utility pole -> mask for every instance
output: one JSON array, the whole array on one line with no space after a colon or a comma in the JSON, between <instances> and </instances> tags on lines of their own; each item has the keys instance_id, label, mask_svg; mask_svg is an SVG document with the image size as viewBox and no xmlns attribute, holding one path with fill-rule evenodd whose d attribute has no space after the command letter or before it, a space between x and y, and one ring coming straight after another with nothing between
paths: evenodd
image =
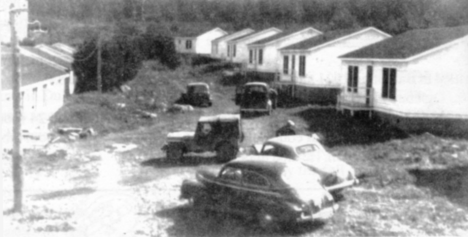
<instances>
[{"instance_id":1,"label":"utility pole","mask_svg":"<svg viewBox=\"0 0 468 237\"><path fill-rule=\"evenodd\" d=\"M97 41L97 88L99 93L102 93L102 77L101 73L102 67L102 62L101 51L102 53L101 44L101 33L99 33Z\"/></svg>"},{"instance_id":2,"label":"utility pole","mask_svg":"<svg viewBox=\"0 0 468 237\"><path fill-rule=\"evenodd\" d=\"M19 13L28 9L14 8L13 5L10 9L11 46L12 50L13 70L12 74L13 84L12 96L13 98L13 146L12 169L13 177L14 199L13 212L22 212L23 186L23 177L22 156L21 137L22 123L21 125L22 116L21 112L22 108L20 95L21 81L20 61L19 50L20 52L16 26L16 18Z\"/></svg>"}]
</instances>

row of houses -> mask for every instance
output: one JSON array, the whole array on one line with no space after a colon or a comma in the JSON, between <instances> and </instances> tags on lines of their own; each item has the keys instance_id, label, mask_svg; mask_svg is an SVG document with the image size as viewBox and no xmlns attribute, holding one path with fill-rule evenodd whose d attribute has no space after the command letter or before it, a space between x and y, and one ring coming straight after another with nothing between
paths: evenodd
<instances>
[{"instance_id":1,"label":"row of houses","mask_svg":"<svg viewBox=\"0 0 468 237\"><path fill-rule=\"evenodd\" d=\"M398 126L405 130L418 131L427 131L468 136L468 26L412 30L399 35L393 36L373 27L322 32L311 27L292 31L270 28L258 31L246 29L232 33L217 28L189 37L175 37L178 52L205 54L217 58L241 64L247 71L274 77L279 86L285 88L293 96L312 103L336 104L337 110L354 114L362 111ZM191 46L190 51L180 49L187 45ZM199 44L204 44L202 51L198 50Z\"/></svg>"}]
</instances>

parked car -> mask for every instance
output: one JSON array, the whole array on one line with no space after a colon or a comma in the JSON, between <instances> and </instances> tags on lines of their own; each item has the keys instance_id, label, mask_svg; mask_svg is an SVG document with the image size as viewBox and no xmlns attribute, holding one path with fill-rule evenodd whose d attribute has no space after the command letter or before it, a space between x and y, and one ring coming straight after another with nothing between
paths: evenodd
<instances>
[{"instance_id":1,"label":"parked car","mask_svg":"<svg viewBox=\"0 0 468 237\"><path fill-rule=\"evenodd\" d=\"M187 86L186 92L181 95L180 101L178 101L178 103L187 104L191 104L189 105L196 106L207 107L212 106L212 101L211 97L210 88L208 84L203 82L195 82L193 83L189 83Z\"/></svg>"},{"instance_id":2,"label":"parked car","mask_svg":"<svg viewBox=\"0 0 468 237\"><path fill-rule=\"evenodd\" d=\"M320 175L322 184L331 192L337 192L342 190L345 188L359 183L359 181L356 177L354 168L343 161L327 152L320 142L312 136L300 135L291 135L287 136L273 137L262 144L254 145L254 154L270 156L277 156L296 160L302 163L313 171Z\"/></svg>"},{"instance_id":3,"label":"parked car","mask_svg":"<svg viewBox=\"0 0 468 237\"><path fill-rule=\"evenodd\" d=\"M322 186L318 175L298 162L282 158L270 156L243 156L227 163L220 168L214 170L212 167L199 170L196 174L196 180L184 180L181 187L181 198L190 200L194 208L205 210L206 209L234 214L257 222L260 227L268 229L284 224L290 224L300 222L323 220L330 218L338 208L331 194Z\"/></svg>"},{"instance_id":4,"label":"parked car","mask_svg":"<svg viewBox=\"0 0 468 237\"><path fill-rule=\"evenodd\" d=\"M277 101L277 92L266 83L262 82L249 82L241 87L237 88L236 93L236 99L235 97L236 104L240 106L240 112L241 114L249 112L263 112L271 115L272 110L276 109Z\"/></svg>"},{"instance_id":5,"label":"parked car","mask_svg":"<svg viewBox=\"0 0 468 237\"><path fill-rule=\"evenodd\" d=\"M180 161L185 153L192 152L200 152L217 151L218 159L222 161L228 161L236 157L239 149L239 145L243 138L242 125L240 115L236 114L220 114L222 115L210 116L203 116L199 118L195 132L185 131L168 133L166 143L162 148L166 153L168 159L176 160Z\"/></svg>"}]
</instances>

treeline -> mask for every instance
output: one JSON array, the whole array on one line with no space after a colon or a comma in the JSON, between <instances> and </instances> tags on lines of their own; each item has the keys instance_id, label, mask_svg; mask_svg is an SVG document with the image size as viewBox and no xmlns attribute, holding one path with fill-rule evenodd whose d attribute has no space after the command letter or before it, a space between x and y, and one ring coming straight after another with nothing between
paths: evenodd
<instances>
[{"instance_id":1,"label":"treeline","mask_svg":"<svg viewBox=\"0 0 468 237\"><path fill-rule=\"evenodd\" d=\"M351 27L368 26L374 26L391 33L400 33L410 29L460 25L468 24L468 1L464 0L73 0L29 0L31 14L37 16L55 16L80 21L96 20L117 21L128 19L139 21L170 22L175 24L201 22L216 25L227 25L233 30L248 27L260 28L259 27L291 25L310 25L321 26L321 30L327 30Z\"/></svg>"}]
</instances>

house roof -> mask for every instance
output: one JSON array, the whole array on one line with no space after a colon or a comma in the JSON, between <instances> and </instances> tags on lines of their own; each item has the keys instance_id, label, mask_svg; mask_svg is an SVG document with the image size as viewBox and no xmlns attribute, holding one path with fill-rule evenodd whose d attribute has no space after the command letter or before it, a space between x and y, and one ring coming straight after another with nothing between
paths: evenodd
<instances>
[{"instance_id":1,"label":"house roof","mask_svg":"<svg viewBox=\"0 0 468 237\"><path fill-rule=\"evenodd\" d=\"M245 39L246 39L251 36L258 34L259 34L272 30L276 30L280 32L281 32L281 30L277 28L273 27L271 28L265 29L260 31L256 31L239 37L235 38L231 40L230 41L230 42L239 41Z\"/></svg>"},{"instance_id":2,"label":"house roof","mask_svg":"<svg viewBox=\"0 0 468 237\"><path fill-rule=\"evenodd\" d=\"M71 69L71 65L73 61L73 59L72 55L68 55L67 57L63 57L62 55L58 54L54 54L55 51L51 51L47 50L45 51L40 48L42 47L22 47L21 50L22 53L33 58L58 69L61 70L66 71Z\"/></svg>"},{"instance_id":3,"label":"house roof","mask_svg":"<svg viewBox=\"0 0 468 237\"><path fill-rule=\"evenodd\" d=\"M250 28L247 28L245 29L231 33L228 34L217 38L213 40L213 42L217 42L225 39L229 39L229 38L234 36L236 39L235 35L239 34L240 33L247 32L243 34L236 37L240 37L244 35L249 34L253 32L254 32L254 30Z\"/></svg>"},{"instance_id":4,"label":"house roof","mask_svg":"<svg viewBox=\"0 0 468 237\"><path fill-rule=\"evenodd\" d=\"M353 28L351 29L347 29L331 31L325 33L311 38L292 45L283 48L280 50L306 50L311 49L318 46L346 36L360 31L364 29L362 28Z\"/></svg>"},{"instance_id":5,"label":"house roof","mask_svg":"<svg viewBox=\"0 0 468 237\"><path fill-rule=\"evenodd\" d=\"M284 31L274 35L257 41L250 44L251 45L262 45L267 44L271 42L273 42L289 35L307 30L314 30L318 32L318 33L322 33L321 32L311 27L307 27L309 28L306 28L298 30L292 30Z\"/></svg>"},{"instance_id":6,"label":"house roof","mask_svg":"<svg viewBox=\"0 0 468 237\"><path fill-rule=\"evenodd\" d=\"M56 77L64 74L64 72L48 65L33 58L20 54L20 61L21 65L20 70L21 70L22 86L24 86L38 82ZM12 89L12 71L13 69L11 48L2 45L1 49L2 53L1 58L2 61L1 76L2 83L1 88L3 90L8 90Z\"/></svg>"},{"instance_id":7,"label":"house roof","mask_svg":"<svg viewBox=\"0 0 468 237\"><path fill-rule=\"evenodd\" d=\"M183 29L182 29L177 33L174 35L177 37L188 37L192 38L193 37L197 37L208 32L215 30L220 30L225 32L225 31L218 27L212 28L214 27L188 27Z\"/></svg>"},{"instance_id":8,"label":"house roof","mask_svg":"<svg viewBox=\"0 0 468 237\"><path fill-rule=\"evenodd\" d=\"M373 59L407 59L421 54L425 52L443 45L468 35L468 26L458 26L460 27L423 29L409 31L402 34L368 46L341 56L340 58Z\"/></svg>"}]
</instances>

